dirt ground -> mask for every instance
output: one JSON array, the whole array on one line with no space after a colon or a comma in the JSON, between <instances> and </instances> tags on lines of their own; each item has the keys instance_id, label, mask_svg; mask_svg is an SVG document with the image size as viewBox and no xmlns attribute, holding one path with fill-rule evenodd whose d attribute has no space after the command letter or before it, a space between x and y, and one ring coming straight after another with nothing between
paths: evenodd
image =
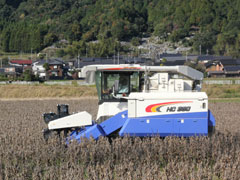
<instances>
[{"instance_id":1,"label":"dirt ground","mask_svg":"<svg viewBox=\"0 0 240 180\"><path fill-rule=\"evenodd\" d=\"M240 126L240 103L236 102L221 102L209 103L209 107L216 119L216 126L217 134L210 138L193 138L189 140L183 139L167 138L163 140L158 138L146 139L142 140L138 138L133 140L128 138L117 138L110 145L106 138L75 146L65 149L54 139L46 144L42 136L42 130L47 127L43 120L42 115L45 112L56 112L56 104L69 104L70 112L86 111L93 115L93 119L97 118L98 102L96 98L88 98L86 97L75 100L71 99L43 99L35 100L31 99L25 100L0 100L0 179L214 179L218 180L223 179L240 179L240 144L239 140ZM168 171L173 168L175 171Z\"/></svg>"}]
</instances>

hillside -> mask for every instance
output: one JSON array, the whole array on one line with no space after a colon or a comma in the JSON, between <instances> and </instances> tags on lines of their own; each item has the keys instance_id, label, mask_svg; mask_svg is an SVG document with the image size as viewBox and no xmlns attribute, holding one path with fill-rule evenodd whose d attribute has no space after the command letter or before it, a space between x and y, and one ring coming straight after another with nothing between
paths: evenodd
<instances>
[{"instance_id":1,"label":"hillside","mask_svg":"<svg viewBox=\"0 0 240 180\"><path fill-rule=\"evenodd\" d=\"M130 41L134 44L138 44L141 37L159 36L159 43L167 41L178 42L180 41L187 46L192 46L195 51L198 51L200 46L202 53L206 53L226 55L239 56L240 47L240 1L236 0L220 0L216 1L212 0L177 0L173 1L157 0L110 0L43 0L0 0L0 21L1 49L6 52L29 52L31 51L38 52L57 41L62 39L66 39L72 44L76 50L72 52L73 55L79 54L85 54L89 41L99 40L99 43L88 49L98 51L100 56L112 55L115 50L121 51L125 50L119 46L118 41Z\"/></svg>"}]
</instances>

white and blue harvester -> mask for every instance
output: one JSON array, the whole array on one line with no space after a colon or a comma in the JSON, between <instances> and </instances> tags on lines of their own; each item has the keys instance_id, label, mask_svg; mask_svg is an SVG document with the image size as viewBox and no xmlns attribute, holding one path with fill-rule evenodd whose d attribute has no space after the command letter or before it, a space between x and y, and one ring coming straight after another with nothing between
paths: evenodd
<instances>
[{"instance_id":1,"label":"white and blue harvester","mask_svg":"<svg viewBox=\"0 0 240 180\"><path fill-rule=\"evenodd\" d=\"M58 114L52 113L47 113L43 115L48 127L44 132L46 138L50 132L57 131L71 132L67 139L81 141L81 137L84 137L97 139L101 136L111 136L115 135L124 136L138 136L142 137L153 136L161 136L159 137L172 136L186 137L193 136L206 136L214 131L215 127L215 121L214 117L208 108L208 98L205 92L200 92L203 78L203 74L196 70L186 66L147 66L119 64L121 65L93 65L87 66L82 69L82 75L87 79L94 76L96 84L99 101L99 107L97 117L95 121L92 120L92 116L86 111L69 115L67 105L58 105Z\"/></svg>"}]
</instances>

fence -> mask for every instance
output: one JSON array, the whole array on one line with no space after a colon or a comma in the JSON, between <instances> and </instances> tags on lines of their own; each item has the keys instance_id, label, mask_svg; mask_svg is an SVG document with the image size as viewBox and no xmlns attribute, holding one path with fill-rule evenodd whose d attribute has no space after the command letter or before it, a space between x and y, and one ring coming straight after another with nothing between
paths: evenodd
<instances>
[{"instance_id":1,"label":"fence","mask_svg":"<svg viewBox=\"0 0 240 180\"><path fill-rule=\"evenodd\" d=\"M71 81L72 80L68 80L64 81L46 81L42 84L49 85L93 85L96 83L88 83L83 80ZM34 85L41 84L37 81L31 82L32 81L0 81L0 85L12 84L17 85Z\"/></svg>"},{"instance_id":2,"label":"fence","mask_svg":"<svg viewBox=\"0 0 240 180\"><path fill-rule=\"evenodd\" d=\"M30 81L0 81L0 84L4 85L7 84L24 85L36 85L40 83L37 81L32 82Z\"/></svg>"},{"instance_id":3,"label":"fence","mask_svg":"<svg viewBox=\"0 0 240 180\"><path fill-rule=\"evenodd\" d=\"M240 80L238 79L234 80L204 80L203 83L206 84L210 84L208 85L213 84L223 84L221 85L225 84L229 85L234 84L240 84Z\"/></svg>"}]
</instances>

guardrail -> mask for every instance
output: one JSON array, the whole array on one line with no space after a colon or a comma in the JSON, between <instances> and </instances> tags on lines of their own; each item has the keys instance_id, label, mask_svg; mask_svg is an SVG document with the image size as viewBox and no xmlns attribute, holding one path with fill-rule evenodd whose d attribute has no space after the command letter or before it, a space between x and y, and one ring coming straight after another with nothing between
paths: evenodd
<instances>
[{"instance_id":1,"label":"guardrail","mask_svg":"<svg viewBox=\"0 0 240 180\"><path fill-rule=\"evenodd\" d=\"M37 81L0 81L0 84L3 85L9 84L20 85L36 85L40 83Z\"/></svg>"},{"instance_id":2,"label":"guardrail","mask_svg":"<svg viewBox=\"0 0 240 180\"><path fill-rule=\"evenodd\" d=\"M93 85L90 83L86 83L86 82L82 80L74 81L69 80L67 81L46 81L42 83L42 84L47 85ZM12 84L17 85L35 85L40 84L38 81L0 81L0 85Z\"/></svg>"},{"instance_id":3,"label":"guardrail","mask_svg":"<svg viewBox=\"0 0 240 180\"><path fill-rule=\"evenodd\" d=\"M207 85L216 84L223 84L221 85L225 84L229 85L234 84L240 84L240 80L238 79L234 80L203 80L203 84L209 84Z\"/></svg>"},{"instance_id":4,"label":"guardrail","mask_svg":"<svg viewBox=\"0 0 240 180\"><path fill-rule=\"evenodd\" d=\"M83 80L72 81L70 80L68 81L46 81L42 84L51 85L93 85L89 83L87 83Z\"/></svg>"}]
</instances>

